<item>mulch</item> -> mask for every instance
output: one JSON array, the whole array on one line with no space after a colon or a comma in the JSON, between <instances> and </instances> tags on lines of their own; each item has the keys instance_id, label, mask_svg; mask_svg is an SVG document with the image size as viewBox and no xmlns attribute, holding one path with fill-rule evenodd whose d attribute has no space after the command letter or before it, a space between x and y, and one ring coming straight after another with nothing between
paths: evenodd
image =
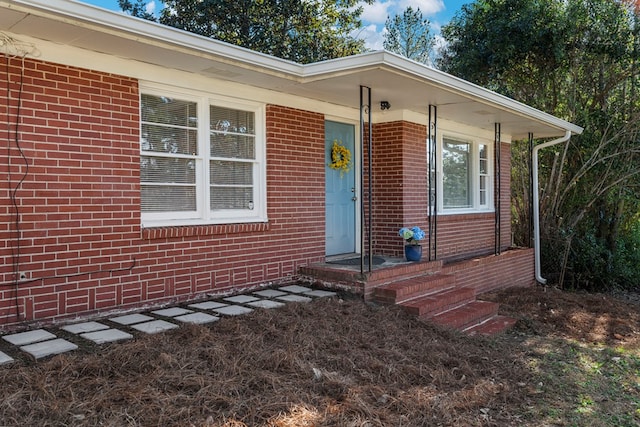
<instances>
[{"instance_id":1,"label":"mulch","mask_svg":"<svg viewBox=\"0 0 640 427\"><path fill-rule=\"evenodd\" d=\"M371 306L350 295L290 305L274 310L258 310L242 317L224 318L209 326L190 325L158 335L139 337L132 341L85 349L37 362L21 361L13 365L0 367L0 425L15 426L277 426L497 426L524 425L521 417L531 402L530 386L534 379L519 344L525 335L551 334L583 340L613 342L623 345L638 344L638 307L606 296L569 294L549 289L514 289L485 296L502 303L503 313L520 319L514 331L499 337L470 337L423 322L394 307Z\"/></svg>"}]
</instances>

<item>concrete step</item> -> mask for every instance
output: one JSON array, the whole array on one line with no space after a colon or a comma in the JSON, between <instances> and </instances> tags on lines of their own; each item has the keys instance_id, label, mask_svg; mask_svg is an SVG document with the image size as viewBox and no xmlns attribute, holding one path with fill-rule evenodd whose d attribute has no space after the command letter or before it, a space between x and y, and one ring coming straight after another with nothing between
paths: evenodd
<instances>
[{"instance_id":1,"label":"concrete step","mask_svg":"<svg viewBox=\"0 0 640 427\"><path fill-rule=\"evenodd\" d=\"M454 287L455 281L454 275L431 274L429 275L423 275L393 282L385 285L380 286L374 289L374 299L378 302L386 304L399 304Z\"/></svg>"},{"instance_id":2,"label":"concrete step","mask_svg":"<svg viewBox=\"0 0 640 427\"><path fill-rule=\"evenodd\" d=\"M430 317L466 304L475 300L475 290L471 288L463 287L446 289L421 297L399 303L405 310L414 315L422 317Z\"/></svg>"},{"instance_id":3,"label":"concrete step","mask_svg":"<svg viewBox=\"0 0 640 427\"><path fill-rule=\"evenodd\" d=\"M480 324L475 325L470 327L464 330L470 335L495 335L504 332L512 327L516 323L516 319L501 315L497 315Z\"/></svg>"},{"instance_id":4,"label":"concrete step","mask_svg":"<svg viewBox=\"0 0 640 427\"><path fill-rule=\"evenodd\" d=\"M437 324L461 330L464 330L476 325L480 324L497 315L499 304L493 302L481 301L473 301L450 310L431 316L425 316L423 317Z\"/></svg>"}]
</instances>

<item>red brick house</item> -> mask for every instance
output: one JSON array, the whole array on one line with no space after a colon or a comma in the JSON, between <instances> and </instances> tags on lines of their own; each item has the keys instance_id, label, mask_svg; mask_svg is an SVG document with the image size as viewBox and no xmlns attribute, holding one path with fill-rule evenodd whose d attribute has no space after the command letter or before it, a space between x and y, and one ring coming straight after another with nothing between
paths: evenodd
<instances>
[{"instance_id":1,"label":"red brick house","mask_svg":"<svg viewBox=\"0 0 640 427\"><path fill-rule=\"evenodd\" d=\"M442 263L468 260L458 282L471 284L481 291L502 286L533 284L533 250L510 251L510 141L528 137L552 137L581 133L581 128L477 86L387 52L376 52L308 65L300 65L124 15L66 0L0 1L0 138L4 147L0 169L4 179L0 223L0 328L194 299L205 294L237 292L255 287L294 281L311 266L345 254L402 257L404 243L397 233L400 227L418 225L428 232L424 258ZM342 173L329 167L334 140L348 149L352 157L351 167ZM374 282L354 289L370 295Z\"/></svg>"}]
</instances>

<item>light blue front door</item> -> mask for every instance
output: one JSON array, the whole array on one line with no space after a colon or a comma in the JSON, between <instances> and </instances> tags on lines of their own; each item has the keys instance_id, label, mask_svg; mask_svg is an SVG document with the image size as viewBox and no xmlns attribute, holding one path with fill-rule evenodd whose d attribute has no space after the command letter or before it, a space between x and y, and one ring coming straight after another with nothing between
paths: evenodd
<instances>
[{"instance_id":1,"label":"light blue front door","mask_svg":"<svg viewBox=\"0 0 640 427\"><path fill-rule=\"evenodd\" d=\"M353 125L329 121L325 121L325 152L326 224L326 256L351 253L356 252L356 204L358 203L355 176L355 129ZM335 140L351 152L352 166L348 172L341 172L330 167L332 160L332 148Z\"/></svg>"}]
</instances>

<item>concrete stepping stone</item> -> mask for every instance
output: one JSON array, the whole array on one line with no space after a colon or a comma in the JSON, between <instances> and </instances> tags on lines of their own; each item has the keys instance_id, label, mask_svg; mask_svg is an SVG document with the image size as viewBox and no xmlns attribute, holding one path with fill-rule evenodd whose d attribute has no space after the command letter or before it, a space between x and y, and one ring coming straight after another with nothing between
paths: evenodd
<instances>
[{"instance_id":1,"label":"concrete stepping stone","mask_svg":"<svg viewBox=\"0 0 640 427\"><path fill-rule=\"evenodd\" d=\"M15 360L14 359L8 355L3 352L0 351L0 365L3 365L11 362Z\"/></svg>"},{"instance_id":2,"label":"concrete stepping stone","mask_svg":"<svg viewBox=\"0 0 640 427\"><path fill-rule=\"evenodd\" d=\"M237 295L235 296L229 297L222 299L228 302L235 303L246 303L250 302L257 301L259 298L248 295Z\"/></svg>"},{"instance_id":3,"label":"concrete stepping stone","mask_svg":"<svg viewBox=\"0 0 640 427\"><path fill-rule=\"evenodd\" d=\"M336 294L338 293L329 291L321 290L313 290L309 292L307 292L303 295L308 296L310 296L323 298L324 297L330 297L338 295Z\"/></svg>"},{"instance_id":4,"label":"concrete stepping stone","mask_svg":"<svg viewBox=\"0 0 640 427\"><path fill-rule=\"evenodd\" d=\"M311 289L307 287L296 285L291 285L287 286L281 287L278 289L286 292L299 294L300 293L306 293L311 291Z\"/></svg>"},{"instance_id":5,"label":"concrete stepping stone","mask_svg":"<svg viewBox=\"0 0 640 427\"><path fill-rule=\"evenodd\" d=\"M189 307L197 309L206 310L210 310L218 308L227 306L227 304L222 303L215 301L205 301L205 302L190 304Z\"/></svg>"},{"instance_id":6,"label":"concrete stepping stone","mask_svg":"<svg viewBox=\"0 0 640 427\"><path fill-rule=\"evenodd\" d=\"M97 344L102 344L130 339L134 336L126 332L115 329L105 329L107 330L102 330L84 333L80 335L81 337L92 341Z\"/></svg>"},{"instance_id":7,"label":"concrete stepping stone","mask_svg":"<svg viewBox=\"0 0 640 427\"><path fill-rule=\"evenodd\" d=\"M178 307L174 307L170 308L153 311L152 312L153 314L162 316L167 317L174 317L186 314L192 313L194 311Z\"/></svg>"},{"instance_id":8,"label":"concrete stepping stone","mask_svg":"<svg viewBox=\"0 0 640 427\"><path fill-rule=\"evenodd\" d=\"M312 301L312 298L307 297L299 295L287 295L279 297L275 299L287 302L308 302Z\"/></svg>"},{"instance_id":9,"label":"concrete stepping stone","mask_svg":"<svg viewBox=\"0 0 640 427\"><path fill-rule=\"evenodd\" d=\"M283 303L271 300L258 300L260 301L256 301L247 303L247 305L258 308L262 308L269 309L278 308L284 306L285 304Z\"/></svg>"},{"instance_id":10,"label":"concrete stepping stone","mask_svg":"<svg viewBox=\"0 0 640 427\"><path fill-rule=\"evenodd\" d=\"M180 316L175 317L174 319L184 323L201 324L211 323L215 321L219 320L219 317L210 315L210 314L199 312L194 312L196 313L187 314Z\"/></svg>"},{"instance_id":11,"label":"concrete stepping stone","mask_svg":"<svg viewBox=\"0 0 640 427\"><path fill-rule=\"evenodd\" d=\"M6 341L10 343L18 346L25 345L47 340L55 339L57 337L55 335L43 329L38 329L4 336L2 338Z\"/></svg>"},{"instance_id":12,"label":"concrete stepping stone","mask_svg":"<svg viewBox=\"0 0 640 427\"><path fill-rule=\"evenodd\" d=\"M228 306L219 308L212 310L219 314L231 316L233 316L245 314L252 312L253 310L249 308L235 305L230 305L232 306Z\"/></svg>"},{"instance_id":13,"label":"concrete stepping stone","mask_svg":"<svg viewBox=\"0 0 640 427\"><path fill-rule=\"evenodd\" d=\"M162 320L148 321L150 322L139 323L131 325L131 327L139 331L149 334L153 334L162 332L170 330L178 327L178 325Z\"/></svg>"},{"instance_id":14,"label":"concrete stepping stone","mask_svg":"<svg viewBox=\"0 0 640 427\"><path fill-rule=\"evenodd\" d=\"M287 295L287 293L273 289L268 289L260 291L254 292L254 294L262 297L269 298L275 298L275 297Z\"/></svg>"},{"instance_id":15,"label":"concrete stepping stone","mask_svg":"<svg viewBox=\"0 0 640 427\"><path fill-rule=\"evenodd\" d=\"M59 338L50 340L27 345L19 347L21 350L28 353L36 359L40 359L52 355L64 353L69 351L76 350L78 346L66 340Z\"/></svg>"},{"instance_id":16,"label":"concrete stepping stone","mask_svg":"<svg viewBox=\"0 0 640 427\"><path fill-rule=\"evenodd\" d=\"M114 322L123 325L132 325L137 323L141 323L147 321L154 320L154 318L146 315L140 314L132 314L128 315L124 315L108 319Z\"/></svg>"},{"instance_id":17,"label":"concrete stepping stone","mask_svg":"<svg viewBox=\"0 0 640 427\"><path fill-rule=\"evenodd\" d=\"M109 326L93 321L89 321L91 322L86 322L68 325L61 328L66 331L75 334L79 334L107 329L109 329Z\"/></svg>"}]
</instances>

